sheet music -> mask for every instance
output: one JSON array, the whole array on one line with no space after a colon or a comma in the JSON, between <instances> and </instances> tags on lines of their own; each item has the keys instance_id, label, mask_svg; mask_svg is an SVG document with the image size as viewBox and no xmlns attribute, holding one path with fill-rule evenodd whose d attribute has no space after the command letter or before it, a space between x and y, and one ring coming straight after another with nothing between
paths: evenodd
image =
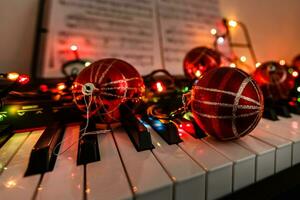
<instances>
[{"instance_id":1,"label":"sheet music","mask_svg":"<svg viewBox=\"0 0 300 200\"><path fill-rule=\"evenodd\" d=\"M210 30L216 26L216 21L220 19L218 0L159 0L158 7L158 11L160 22L160 26L162 37L165 68L173 74L183 74L183 61L184 57L189 50L198 46L205 46L212 47L214 37L210 34Z\"/></svg>"},{"instance_id":2,"label":"sheet music","mask_svg":"<svg viewBox=\"0 0 300 200\"><path fill-rule=\"evenodd\" d=\"M87 59L93 61L103 58L111 57L123 59L137 68L141 74L147 74L157 67L161 65L157 41L157 32L155 28L156 24L154 17L154 8L152 0L51 0L50 17L48 27L49 33L46 46L46 54L45 54L43 75L49 77L57 77L58 71L61 76L60 69L64 62L75 58L74 53L70 50L70 46L74 44L78 46L78 53L81 59Z\"/></svg>"},{"instance_id":3,"label":"sheet music","mask_svg":"<svg viewBox=\"0 0 300 200\"><path fill-rule=\"evenodd\" d=\"M74 53L70 50L70 46L74 44L78 46L78 53L80 58L95 61L103 58L112 57L123 59L134 66L141 74L145 75L158 68L162 68L164 64L172 74L182 74L182 60L187 51L194 47L201 45L212 45L212 38L210 35L210 30L213 26L217 17L219 17L218 4L218 0L110 0L47 0L50 1L47 29L46 43L42 66L42 77L62 77L61 67L64 62L75 59Z\"/></svg>"}]
</instances>

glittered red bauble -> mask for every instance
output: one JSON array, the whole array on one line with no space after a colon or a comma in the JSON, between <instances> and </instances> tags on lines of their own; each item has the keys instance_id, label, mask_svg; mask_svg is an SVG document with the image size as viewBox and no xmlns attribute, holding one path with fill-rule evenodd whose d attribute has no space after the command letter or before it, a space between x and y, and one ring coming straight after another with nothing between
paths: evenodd
<instances>
[{"instance_id":1,"label":"glittered red bauble","mask_svg":"<svg viewBox=\"0 0 300 200\"><path fill-rule=\"evenodd\" d=\"M249 133L255 128L261 117L263 112L263 97L259 88L255 82L248 74L241 70L236 68L222 67L211 70L200 77L193 87L192 91L191 104L193 116L200 127L208 134L220 140L229 140L236 139Z\"/></svg>"},{"instance_id":2,"label":"glittered red bauble","mask_svg":"<svg viewBox=\"0 0 300 200\"><path fill-rule=\"evenodd\" d=\"M281 99L286 99L288 96L291 89L293 88L294 84L294 77L288 73L287 69L283 66L276 62L272 61L268 62L266 62L260 65L256 70L253 75L254 79L263 90L264 95L267 96L272 95L272 98L276 100Z\"/></svg>"},{"instance_id":3,"label":"glittered red bauble","mask_svg":"<svg viewBox=\"0 0 300 200\"><path fill-rule=\"evenodd\" d=\"M119 59L108 58L93 63L81 71L74 82L72 91L73 91L74 100L77 106L82 112L86 113L86 117L99 116L102 123L109 123L118 122L120 119L120 115L119 108L121 104L129 101L136 102L142 97L145 88L142 78L135 68L129 64ZM89 107L89 111L87 114L87 105Z\"/></svg>"},{"instance_id":4,"label":"glittered red bauble","mask_svg":"<svg viewBox=\"0 0 300 200\"><path fill-rule=\"evenodd\" d=\"M296 56L295 56L292 62L292 65L296 67L297 67L298 71L300 71L300 54Z\"/></svg>"},{"instance_id":5,"label":"glittered red bauble","mask_svg":"<svg viewBox=\"0 0 300 200\"><path fill-rule=\"evenodd\" d=\"M199 77L205 72L220 66L221 60L220 54L215 51L206 47L197 47L188 52L184 59L183 65L184 71L185 74L188 79L193 80Z\"/></svg>"}]
</instances>

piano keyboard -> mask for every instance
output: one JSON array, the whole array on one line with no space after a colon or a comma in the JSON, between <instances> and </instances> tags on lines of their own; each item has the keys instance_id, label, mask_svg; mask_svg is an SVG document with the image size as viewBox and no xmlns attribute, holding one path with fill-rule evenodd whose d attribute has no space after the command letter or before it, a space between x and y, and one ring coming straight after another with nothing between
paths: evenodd
<instances>
[{"instance_id":1,"label":"piano keyboard","mask_svg":"<svg viewBox=\"0 0 300 200\"><path fill-rule=\"evenodd\" d=\"M29 162L31 150L43 133L43 130L14 134L0 149L0 199L20 199L24 200L35 199L39 200L56 199L174 199L215 199L223 197L271 176L300 162L300 133L299 128L300 116L294 116L290 118L282 118L278 121L274 122L263 119L252 133L238 140L229 142L220 142L209 137L198 139L182 131L182 142L171 145L167 144L161 136L148 126L154 147L153 149L138 152L133 145L127 134L123 128L113 128L112 133L101 134L97 135L101 160L83 165L77 165L78 145L74 145L66 152L58 155L53 171L29 176L24 176ZM68 138L61 145L60 152L78 141L80 127L76 125L70 125L65 128L64 138Z\"/></svg>"}]
</instances>

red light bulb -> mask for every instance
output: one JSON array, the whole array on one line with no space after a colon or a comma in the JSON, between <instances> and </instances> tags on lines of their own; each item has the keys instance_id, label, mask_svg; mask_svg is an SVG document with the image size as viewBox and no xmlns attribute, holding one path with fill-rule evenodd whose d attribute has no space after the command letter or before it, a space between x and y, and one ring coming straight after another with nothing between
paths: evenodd
<instances>
[{"instance_id":1,"label":"red light bulb","mask_svg":"<svg viewBox=\"0 0 300 200\"><path fill-rule=\"evenodd\" d=\"M74 54L77 60L78 58L79 60L78 47L78 46L74 44L70 46L70 49Z\"/></svg>"},{"instance_id":2,"label":"red light bulb","mask_svg":"<svg viewBox=\"0 0 300 200\"><path fill-rule=\"evenodd\" d=\"M22 85L25 85L26 84L30 81L30 77L27 75L22 74L24 75L20 75L17 80L18 83Z\"/></svg>"},{"instance_id":3,"label":"red light bulb","mask_svg":"<svg viewBox=\"0 0 300 200\"><path fill-rule=\"evenodd\" d=\"M192 134L196 133L195 132L194 126L190 123L192 122L186 121L183 122L179 125L180 129L181 129L188 133Z\"/></svg>"},{"instance_id":4,"label":"red light bulb","mask_svg":"<svg viewBox=\"0 0 300 200\"><path fill-rule=\"evenodd\" d=\"M47 85L43 84L41 84L40 87L40 91L43 92L47 92L49 88L48 87Z\"/></svg>"}]
</instances>

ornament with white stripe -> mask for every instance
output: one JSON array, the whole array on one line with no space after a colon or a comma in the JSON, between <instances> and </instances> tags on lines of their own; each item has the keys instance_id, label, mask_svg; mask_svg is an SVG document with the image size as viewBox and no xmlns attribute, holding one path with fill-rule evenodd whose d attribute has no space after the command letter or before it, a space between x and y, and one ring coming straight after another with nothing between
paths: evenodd
<instances>
[{"instance_id":1,"label":"ornament with white stripe","mask_svg":"<svg viewBox=\"0 0 300 200\"><path fill-rule=\"evenodd\" d=\"M229 140L236 139L249 133L254 129L261 118L263 111L263 97L261 92L255 81L246 73L240 69L227 67L222 67L211 70L203 75L194 85L192 91L191 102L192 112L196 121L203 130L208 134L220 140Z\"/></svg>"},{"instance_id":2,"label":"ornament with white stripe","mask_svg":"<svg viewBox=\"0 0 300 200\"><path fill-rule=\"evenodd\" d=\"M100 118L100 123L111 123L118 122L120 118L119 106L123 103L130 101L136 102L139 101L143 94L145 88L142 77L134 67L124 61L113 58L107 58L95 62L85 68L80 72L73 85L73 90L72 88L75 103L80 110L86 113L86 117L88 118L92 116Z\"/></svg>"}]
</instances>

